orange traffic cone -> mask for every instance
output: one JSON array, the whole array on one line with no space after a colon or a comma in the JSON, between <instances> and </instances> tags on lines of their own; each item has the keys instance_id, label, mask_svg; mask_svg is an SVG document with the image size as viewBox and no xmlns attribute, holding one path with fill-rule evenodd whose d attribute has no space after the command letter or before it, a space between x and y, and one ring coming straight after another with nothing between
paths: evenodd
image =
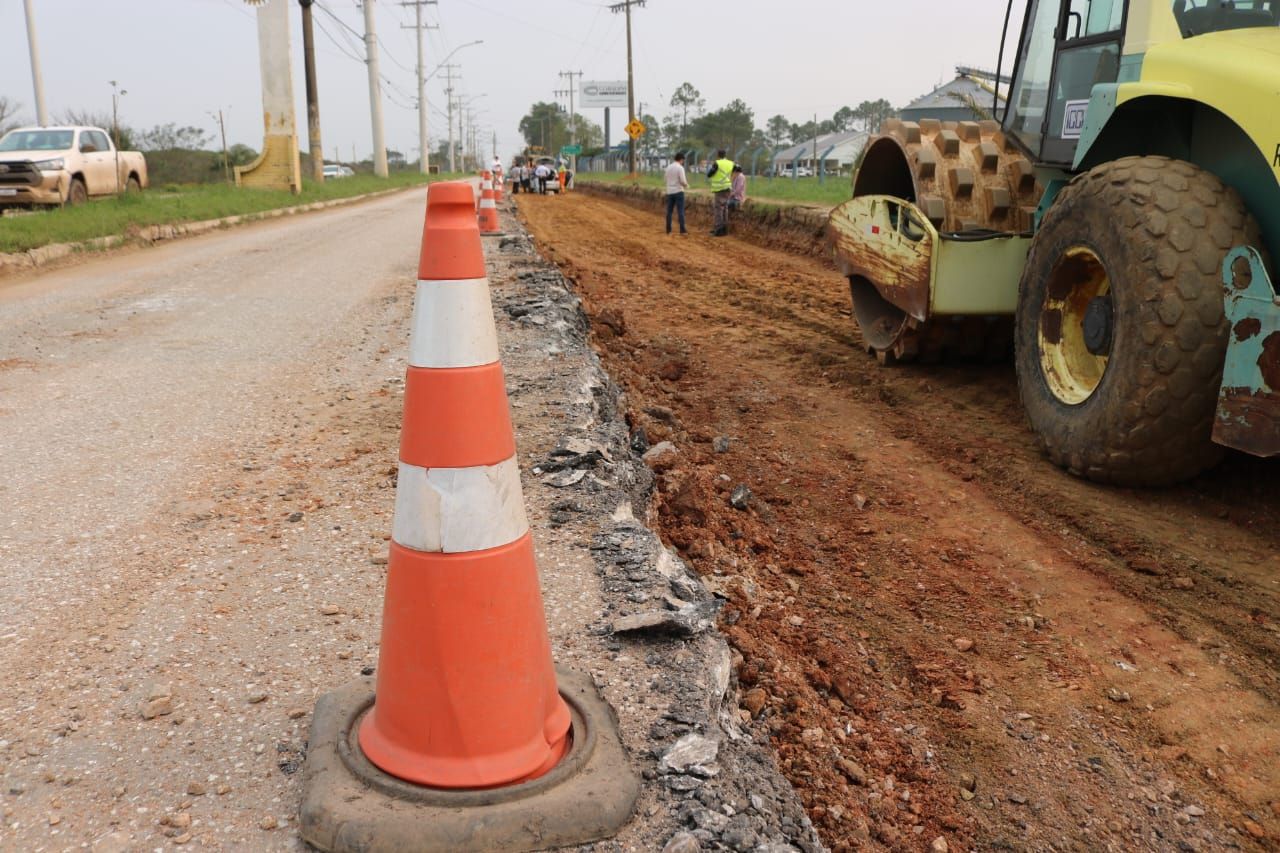
<instances>
[{"instance_id":1,"label":"orange traffic cone","mask_svg":"<svg viewBox=\"0 0 1280 853\"><path fill-rule=\"evenodd\" d=\"M480 233L486 235L492 235L501 233L499 220L495 197L495 191L491 188L482 188L478 220Z\"/></svg>"},{"instance_id":2,"label":"orange traffic cone","mask_svg":"<svg viewBox=\"0 0 1280 853\"><path fill-rule=\"evenodd\" d=\"M495 202L499 203L503 200L505 189L505 181L502 173L495 173L493 184Z\"/></svg>"},{"instance_id":3,"label":"orange traffic cone","mask_svg":"<svg viewBox=\"0 0 1280 853\"><path fill-rule=\"evenodd\" d=\"M479 187L479 194L475 195L475 200L477 212L479 212L485 189L492 189L492 178L491 173L486 170L481 173L481 179Z\"/></svg>"},{"instance_id":4,"label":"orange traffic cone","mask_svg":"<svg viewBox=\"0 0 1280 853\"><path fill-rule=\"evenodd\" d=\"M358 729L359 748L376 767L400 779L435 788L490 788L536 778L555 766L569 746L570 713L557 688L522 490L483 257L469 182L447 182L429 188L405 392L404 415L375 704ZM490 187L481 202L496 217Z\"/></svg>"}]
</instances>

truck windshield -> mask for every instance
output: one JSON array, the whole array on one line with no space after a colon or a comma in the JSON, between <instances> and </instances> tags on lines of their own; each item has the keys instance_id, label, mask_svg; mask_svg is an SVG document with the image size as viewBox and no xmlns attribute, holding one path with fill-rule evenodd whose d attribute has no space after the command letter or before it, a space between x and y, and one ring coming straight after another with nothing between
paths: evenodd
<instances>
[{"instance_id":1,"label":"truck windshield","mask_svg":"<svg viewBox=\"0 0 1280 853\"><path fill-rule=\"evenodd\" d=\"M1280 0L1174 0L1173 6L1175 16L1184 39L1212 32L1247 28L1276 27L1280 22Z\"/></svg>"},{"instance_id":2,"label":"truck windshield","mask_svg":"<svg viewBox=\"0 0 1280 853\"><path fill-rule=\"evenodd\" d=\"M0 152L7 151L59 151L71 149L74 131L68 130L16 130L4 136L0 141Z\"/></svg>"}]
</instances>

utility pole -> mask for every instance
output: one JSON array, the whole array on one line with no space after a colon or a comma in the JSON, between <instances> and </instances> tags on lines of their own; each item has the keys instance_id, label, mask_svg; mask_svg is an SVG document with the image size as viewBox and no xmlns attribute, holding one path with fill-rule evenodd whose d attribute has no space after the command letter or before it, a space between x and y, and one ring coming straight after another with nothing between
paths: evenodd
<instances>
[{"instance_id":1,"label":"utility pole","mask_svg":"<svg viewBox=\"0 0 1280 853\"><path fill-rule=\"evenodd\" d=\"M568 71L559 73L561 78L568 77L569 81L569 90L568 88L570 123L570 144L575 146L577 142L576 131L575 92L575 76L579 82L584 74L581 70L577 72ZM577 170L576 161L576 154L570 154L570 169L576 174Z\"/></svg>"},{"instance_id":2,"label":"utility pole","mask_svg":"<svg viewBox=\"0 0 1280 853\"><path fill-rule=\"evenodd\" d=\"M493 156L496 159L498 156L496 131L492 133Z\"/></svg>"},{"instance_id":3,"label":"utility pole","mask_svg":"<svg viewBox=\"0 0 1280 853\"><path fill-rule=\"evenodd\" d=\"M224 178L228 184L232 183L229 164L229 152L227 144L225 129L224 111L220 108L216 114L210 112L209 115L217 118L220 128L223 154Z\"/></svg>"},{"instance_id":4,"label":"utility pole","mask_svg":"<svg viewBox=\"0 0 1280 853\"><path fill-rule=\"evenodd\" d=\"M366 61L368 68L368 73L371 107L372 131L374 149L373 156L374 174L385 179L389 174L385 142L381 90L381 83L379 70L375 18L375 0L362 0L363 4L365 23Z\"/></svg>"},{"instance_id":5,"label":"utility pole","mask_svg":"<svg viewBox=\"0 0 1280 853\"><path fill-rule=\"evenodd\" d=\"M37 121L40 126L49 126L49 121L44 94L43 83L40 67L39 56L33 9L33 0L24 0L28 39L36 108L37 112Z\"/></svg>"},{"instance_id":6,"label":"utility pole","mask_svg":"<svg viewBox=\"0 0 1280 853\"><path fill-rule=\"evenodd\" d=\"M419 137L420 155L420 173L425 174L429 173L428 106L426 92L426 80L424 70L424 46L423 35L424 29L439 29L424 24L422 19L423 7L429 5L437 5L437 0L412 0L412 2L401 2L400 6L413 6L415 11L415 24L411 27L401 25L403 29L415 29L417 37L417 63L416 67L418 88Z\"/></svg>"},{"instance_id":7,"label":"utility pole","mask_svg":"<svg viewBox=\"0 0 1280 853\"><path fill-rule=\"evenodd\" d=\"M631 8L635 6L643 8L647 0L624 0L609 7L613 13L624 12L626 17L627 57L628 79L628 100L629 122L635 120L635 103L633 61ZM628 150L629 173L634 176L636 172L636 152L635 139L629 135Z\"/></svg>"},{"instance_id":8,"label":"utility pole","mask_svg":"<svg viewBox=\"0 0 1280 853\"><path fill-rule=\"evenodd\" d=\"M448 112L447 118L448 122L448 135L449 169L450 173L456 173L453 113L454 115L454 70L460 66L454 65L444 65L447 83L446 93Z\"/></svg>"},{"instance_id":9,"label":"utility pole","mask_svg":"<svg viewBox=\"0 0 1280 853\"><path fill-rule=\"evenodd\" d=\"M312 12L313 0L299 0L302 10L302 33L303 37L305 81L308 121L309 153L312 169L312 178L317 182L323 182L324 176L318 97L318 84L315 63L314 36Z\"/></svg>"}]
</instances>

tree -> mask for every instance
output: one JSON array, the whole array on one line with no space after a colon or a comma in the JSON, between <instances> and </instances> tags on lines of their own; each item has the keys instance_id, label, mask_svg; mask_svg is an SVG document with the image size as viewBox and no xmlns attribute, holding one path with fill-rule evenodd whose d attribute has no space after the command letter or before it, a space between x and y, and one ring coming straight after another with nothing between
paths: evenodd
<instances>
[{"instance_id":1,"label":"tree","mask_svg":"<svg viewBox=\"0 0 1280 853\"><path fill-rule=\"evenodd\" d=\"M791 122L784 116L780 114L769 119L766 125L765 132L771 147L776 149L788 143L790 139Z\"/></svg>"},{"instance_id":2,"label":"tree","mask_svg":"<svg viewBox=\"0 0 1280 853\"><path fill-rule=\"evenodd\" d=\"M707 148L722 148L731 153L750 140L755 132L753 111L740 99L735 99L723 108L700 116L689 126L687 136L688 141L697 141Z\"/></svg>"},{"instance_id":3,"label":"tree","mask_svg":"<svg viewBox=\"0 0 1280 853\"><path fill-rule=\"evenodd\" d=\"M855 109L854 113L861 125L863 130L873 132L878 130L885 120L893 117L897 113L894 108L886 99L879 99L875 101L864 101Z\"/></svg>"},{"instance_id":4,"label":"tree","mask_svg":"<svg viewBox=\"0 0 1280 853\"><path fill-rule=\"evenodd\" d=\"M149 130L136 132L134 141L140 151L186 150L202 150L211 140L211 135L204 130L195 126L179 127L172 123L159 125Z\"/></svg>"},{"instance_id":5,"label":"tree","mask_svg":"<svg viewBox=\"0 0 1280 853\"><path fill-rule=\"evenodd\" d=\"M857 120L857 112L852 107L844 106L837 110L832 119L832 126L835 132L845 132L853 129L854 125Z\"/></svg>"},{"instance_id":6,"label":"tree","mask_svg":"<svg viewBox=\"0 0 1280 853\"><path fill-rule=\"evenodd\" d=\"M698 89L688 82L684 82L681 86L676 89L671 98L669 105L681 111L681 129L682 135L688 130L688 114L691 107L695 110L696 114L700 116L705 107L705 100Z\"/></svg>"},{"instance_id":7,"label":"tree","mask_svg":"<svg viewBox=\"0 0 1280 853\"><path fill-rule=\"evenodd\" d=\"M237 143L230 146L228 153L228 160L231 166L247 166L258 158L258 152L252 148L243 144Z\"/></svg>"},{"instance_id":8,"label":"tree","mask_svg":"<svg viewBox=\"0 0 1280 853\"><path fill-rule=\"evenodd\" d=\"M19 120L18 115L21 109L21 104L6 97L0 96L0 136L13 129L22 125L24 123Z\"/></svg>"},{"instance_id":9,"label":"tree","mask_svg":"<svg viewBox=\"0 0 1280 853\"><path fill-rule=\"evenodd\" d=\"M518 127L528 146L544 148L546 152L558 152L561 147L568 143L569 137L566 115L555 102L538 102L533 104L529 111L520 121Z\"/></svg>"}]
</instances>

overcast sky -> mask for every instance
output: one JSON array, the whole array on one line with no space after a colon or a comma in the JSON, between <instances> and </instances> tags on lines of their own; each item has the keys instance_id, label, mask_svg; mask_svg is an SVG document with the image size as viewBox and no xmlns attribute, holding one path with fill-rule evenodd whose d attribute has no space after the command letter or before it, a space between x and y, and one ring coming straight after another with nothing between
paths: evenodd
<instances>
[{"instance_id":1,"label":"overcast sky","mask_svg":"<svg viewBox=\"0 0 1280 853\"><path fill-rule=\"evenodd\" d=\"M706 0L650 0L633 12L636 95L648 113L666 116L672 91L686 80L698 87L712 110L739 96L754 110L758 127L778 112L797 122L830 117L839 106L884 97L899 107L953 76L954 65L994 67L1005 9L1005 0L899 0L883 3L812 0L710 2ZM240 0L33 0L48 109L55 117L68 108L110 111L112 78L129 91L121 104L121 121L142 128L170 122L217 130L210 113L226 107L230 141L260 147L262 134L255 12ZM472 100L478 125L495 134L504 161L523 146L516 126L531 104L567 87L559 71L584 71L586 80L626 79L626 43L623 16L592 0L438 0L425 16L437 28L428 33L426 66L433 69L454 47L482 38L485 44L460 50L451 61L461 65L459 91ZM317 0L317 59L325 156L368 157L372 149L367 75L363 61L363 14L356 0ZM411 10L395 0L375 0L381 56L387 144L414 160L417 155L415 48ZM36 119L22 0L0 1L0 94L21 102L26 120ZM432 148L447 131L443 74L428 83ZM300 14L295 8L293 54L302 146L306 145ZM614 111L613 136L617 142L626 119ZM582 112L602 124L601 109Z\"/></svg>"}]
</instances>

